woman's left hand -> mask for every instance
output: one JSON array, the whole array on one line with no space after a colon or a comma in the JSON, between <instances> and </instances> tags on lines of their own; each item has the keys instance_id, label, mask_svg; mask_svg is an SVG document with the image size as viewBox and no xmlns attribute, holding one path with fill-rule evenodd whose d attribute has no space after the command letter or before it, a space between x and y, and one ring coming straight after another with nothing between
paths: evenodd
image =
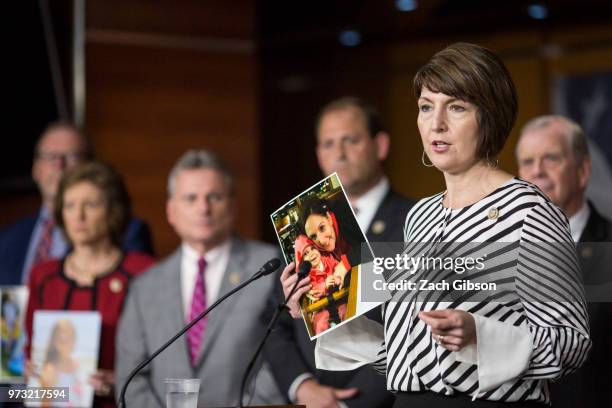
<instances>
[{"instance_id":1,"label":"woman's left hand","mask_svg":"<svg viewBox=\"0 0 612 408\"><path fill-rule=\"evenodd\" d=\"M96 395L105 397L109 396L113 397L112 392L113 394L115 382L115 376L114 371L108 370L98 370L90 376L89 382L93 387Z\"/></svg>"},{"instance_id":2,"label":"woman's left hand","mask_svg":"<svg viewBox=\"0 0 612 408\"><path fill-rule=\"evenodd\" d=\"M461 310L447 309L443 310L437 310L426 312L419 312L419 318L431 328L433 338L439 345L448 350L453 351L458 351L470 344L476 344L477 340L475 321L473 316L469 313Z\"/></svg>"}]
</instances>

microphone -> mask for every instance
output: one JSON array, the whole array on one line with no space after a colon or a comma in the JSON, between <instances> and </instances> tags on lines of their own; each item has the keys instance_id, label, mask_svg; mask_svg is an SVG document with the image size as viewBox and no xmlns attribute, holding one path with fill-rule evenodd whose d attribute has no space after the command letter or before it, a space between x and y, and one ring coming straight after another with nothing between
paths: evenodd
<instances>
[{"instance_id":1,"label":"microphone","mask_svg":"<svg viewBox=\"0 0 612 408\"><path fill-rule=\"evenodd\" d=\"M283 310L287 309L287 303L297 289L297 286L300 281L307 276L312 268L311 262L304 260L299 265L297 274L298 278L294 284L288 296L284 299L283 303L279 303L268 325L266 332L253 356L249 362L242 378L238 403L237 408L243 408L243 397L248 377L254 366L256 361L260 354L269 336L273 330L279 317Z\"/></svg>"},{"instance_id":2,"label":"microphone","mask_svg":"<svg viewBox=\"0 0 612 408\"><path fill-rule=\"evenodd\" d=\"M300 280L306 277L309 273L312 268L312 266L311 262L305 260L300 263L298 270L298 276L299 280ZM291 293L289 297L292 297L290 296L294 293Z\"/></svg>"},{"instance_id":3,"label":"microphone","mask_svg":"<svg viewBox=\"0 0 612 408\"><path fill-rule=\"evenodd\" d=\"M232 295L254 281L275 271L280 266L281 262L278 258L271 259L262 266L259 271L246 281L242 283L221 297L199 315L186 325L163 345L154 352L133 369L121 390L120 395L119 407L126 408L125 397L126 391L129 384L137 374L162 352L173 343L194 325L203 318L211 311L216 308L219 304Z\"/></svg>"},{"instance_id":4,"label":"microphone","mask_svg":"<svg viewBox=\"0 0 612 408\"><path fill-rule=\"evenodd\" d=\"M266 262L255 275L255 276L259 275L260 276L266 276L274 272L281 266L281 262L279 258L273 258Z\"/></svg>"}]
</instances>

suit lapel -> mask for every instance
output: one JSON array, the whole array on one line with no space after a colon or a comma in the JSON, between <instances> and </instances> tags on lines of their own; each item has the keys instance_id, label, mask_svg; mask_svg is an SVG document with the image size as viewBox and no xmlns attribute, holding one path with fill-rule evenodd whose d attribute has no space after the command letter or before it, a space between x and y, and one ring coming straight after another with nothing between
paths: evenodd
<instances>
[{"instance_id":1,"label":"suit lapel","mask_svg":"<svg viewBox=\"0 0 612 408\"><path fill-rule=\"evenodd\" d=\"M165 292L164 297L167 296L168 302L163 302L162 314L163 318L159 322L168 322L167 338L169 338L181 330L185 323L185 319L183 309L183 305L181 285L181 264L182 256L180 248L171 255L171 256L164 271L162 288ZM176 348L176 356L177 366L187 368L186 374L190 372L191 365L188 353L186 335L183 335L171 349Z\"/></svg>"},{"instance_id":2,"label":"suit lapel","mask_svg":"<svg viewBox=\"0 0 612 408\"><path fill-rule=\"evenodd\" d=\"M216 308L209 316L198 360L195 369L196 374L203 364L208 353L210 353L222 329L225 324L231 324L231 317L232 311L240 295L236 294L227 299ZM247 279L245 268L246 259L247 255L245 246L243 241L237 238L233 238L230 245L230 256L226 270L224 274L217 299L218 299Z\"/></svg>"},{"instance_id":3,"label":"suit lapel","mask_svg":"<svg viewBox=\"0 0 612 408\"><path fill-rule=\"evenodd\" d=\"M366 235L368 240L372 242L382 242L389 241L390 232L392 236L392 230L399 227L397 225L393 225L393 221L398 221L389 219L393 215L390 206L391 208L394 193L392 189L389 190L378 207L370 225Z\"/></svg>"},{"instance_id":4,"label":"suit lapel","mask_svg":"<svg viewBox=\"0 0 612 408\"><path fill-rule=\"evenodd\" d=\"M606 241L606 221L589 202L588 204L591 212L584 229L577 244L577 250L583 274L583 279L585 284L591 284L593 279L597 282L601 277L597 273L598 269L601 269L600 262L606 255L602 252L603 248L596 243Z\"/></svg>"},{"instance_id":5,"label":"suit lapel","mask_svg":"<svg viewBox=\"0 0 612 408\"><path fill-rule=\"evenodd\" d=\"M588 203L590 210L590 214L585 227L582 233L579 242L600 242L605 240L605 221L592 205Z\"/></svg>"}]
</instances>

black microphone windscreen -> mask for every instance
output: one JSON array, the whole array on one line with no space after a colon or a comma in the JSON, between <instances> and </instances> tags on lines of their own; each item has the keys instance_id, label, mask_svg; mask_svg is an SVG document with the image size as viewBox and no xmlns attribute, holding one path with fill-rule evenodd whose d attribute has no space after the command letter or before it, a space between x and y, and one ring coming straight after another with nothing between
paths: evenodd
<instances>
[{"instance_id":1,"label":"black microphone windscreen","mask_svg":"<svg viewBox=\"0 0 612 408\"><path fill-rule=\"evenodd\" d=\"M308 261L305 260L300 263L298 272L298 276L301 280L302 279L309 273L312 267L312 264Z\"/></svg>"},{"instance_id":2,"label":"black microphone windscreen","mask_svg":"<svg viewBox=\"0 0 612 408\"><path fill-rule=\"evenodd\" d=\"M281 263L280 259L278 258L273 258L266 262L262 267L260 271L263 277L264 276L274 272L280 267Z\"/></svg>"}]
</instances>

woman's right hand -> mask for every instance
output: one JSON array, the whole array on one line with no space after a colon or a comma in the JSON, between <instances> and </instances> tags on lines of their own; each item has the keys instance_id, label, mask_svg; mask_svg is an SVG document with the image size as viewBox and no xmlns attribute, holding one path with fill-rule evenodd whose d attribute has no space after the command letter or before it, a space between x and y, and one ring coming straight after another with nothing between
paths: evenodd
<instances>
[{"instance_id":1,"label":"woman's right hand","mask_svg":"<svg viewBox=\"0 0 612 408\"><path fill-rule=\"evenodd\" d=\"M296 290L289 300L287 300L287 306L292 317L296 319L301 318L301 315L299 301L303 294L309 291L312 287L310 284L310 278L307 276L297 284ZM295 266L294 262L292 262L286 266L282 273L280 278L282 285L285 299L286 300L298 278L298 275L294 272Z\"/></svg>"}]
</instances>

